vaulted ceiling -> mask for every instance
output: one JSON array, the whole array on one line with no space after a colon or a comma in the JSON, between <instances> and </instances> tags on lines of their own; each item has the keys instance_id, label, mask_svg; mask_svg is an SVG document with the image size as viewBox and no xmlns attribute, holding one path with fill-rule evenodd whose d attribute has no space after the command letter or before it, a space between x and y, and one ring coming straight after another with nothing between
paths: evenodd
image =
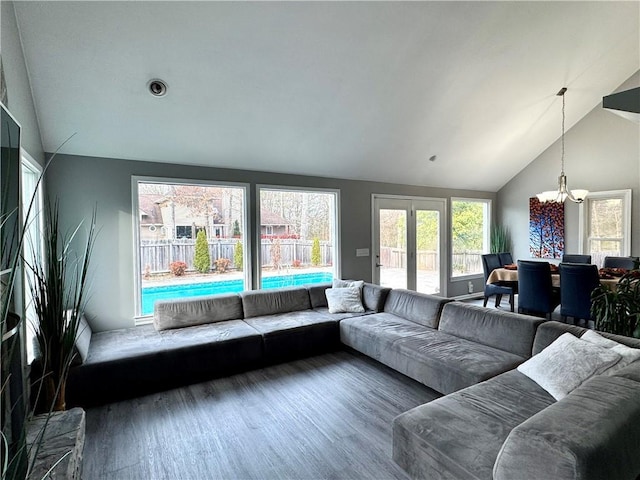
<instances>
[{"instance_id":1,"label":"vaulted ceiling","mask_svg":"<svg viewBox=\"0 0 640 480\"><path fill-rule=\"evenodd\" d=\"M493 191L499 189L560 136L560 101L555 92L567 85L567 128L573 125L640 68L639 2L368 2L30 2L14 3L45 151L54 151L71 133L78 133L61 151L72 154L190 164ZM147 90L148 80L161 77L168 85L168 95L156 99Z\"/></svg>"}]
</instances>

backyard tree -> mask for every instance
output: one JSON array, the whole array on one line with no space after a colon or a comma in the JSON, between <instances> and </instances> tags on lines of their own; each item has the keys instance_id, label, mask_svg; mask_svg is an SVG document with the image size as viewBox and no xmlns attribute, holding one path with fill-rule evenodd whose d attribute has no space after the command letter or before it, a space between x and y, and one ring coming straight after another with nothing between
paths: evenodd
<instances>
[{"instance_id":1,"label":"backyard tree","mask_svg":"<svg viewBox=\"0 0 640 480\"><path fill-rule=\"evenodd\" d=\"M202 273L208 273L210 270L211 262L207 238L206 233L204 229L198 231L195 245L194 264L194 268Z\"/></svg>"},{"instance_id":2,"label":"backyard tree","mask_svg":"<svg viewBox=\"0 0 640 480\"><path fill-rule=\"evenodd\" d=\"M241 236L241 232L239 223L237 219L234 221L233 228L233 236L235 237L239 237Z\"/></svg>"},{"instance_id":3,"label":"backyard tree","mask_svg":"<svg viewBox=\"0 0 640 480\"><path fill-rule=\"evenodd\" d=\"M313 240L311 252L311 262L313 266L317 266L320 265L321 261L321 257L320 242L319 240L316 236Z\"/></svg>"},{"instance_id":4,"label":"backyard tree","mask_svg":"<svg viewBox=\"0 0 640 480\"><path fill-rule=\"evenodd\" d=\"M234 247L234 264L236 269L239 270L243 270L243 246L241 241L237 241Z\"/></svg>"}]
</instances>

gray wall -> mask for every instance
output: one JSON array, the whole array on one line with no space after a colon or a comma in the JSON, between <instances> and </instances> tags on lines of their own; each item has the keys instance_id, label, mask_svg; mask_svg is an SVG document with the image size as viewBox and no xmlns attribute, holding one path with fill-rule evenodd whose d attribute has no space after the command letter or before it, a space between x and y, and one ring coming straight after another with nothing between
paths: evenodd
<instances>
[{"instance_id":1,"label":"gray wall","mask_svg":"<svg viewBox=\"0 0 640 480\"><path fill-rule=\"evenodd\" d=\"M22 129L22 147L38 162L42 165L44 161L44 156L39 127L32 98L30 84L25 63L14 11L13 2L0 1L0 51L7 88L8 109L21 125Z\"/></svg>"},{"instance_id":2,"label":"gray wall","mask_svg":"<svg viewBox=\"0 0 640 480\"><path fill-rule=\"evenodd\" d=\"M134 259L131 175L239 182L251 184L251 224L255 225L255 185L260 184L340 189L341 243L342 277L371 280L371 257L355 257L355 248L371 248L371 197L372 193L449 198L453 196L495 199L495 194L489 193L324 178L167 164L86 157L58 155L48 170L46 180L49 194L60 199L62 221L69 226L90 215L93 205L97 205L99 233L92 261L93 266L91 296L87 310L96 331L134 326ZM467 293L467 280L460 282L448 282L447 292L450 297ZM476 292L482 290L482 279L476 279L473 286Z\"/></svg>"},{"instance_id":3,"label":"gray wall","mask_svg":"<svg viewBox=\"0 0 640 480\"><path fill-rule=\"evenodd\" d=\"M565 134L565 169L569 188L582 188L594 191L632 189L632 255L640 255L640 125L603 109L601 103ZM528 222L529 218L528 199L541 191L554 189L557 185L557 177L560 171L560 141L557 141L510 181L497 194L497 221L511 228L514 258L529 259ZM578 252L579 207L576 203L565 201L565 252ZM640 85L640 71L636 73L616 90L621 91ZM570 95L567 99L567 109L570 109Z\"/></svg>"}]
</instances>

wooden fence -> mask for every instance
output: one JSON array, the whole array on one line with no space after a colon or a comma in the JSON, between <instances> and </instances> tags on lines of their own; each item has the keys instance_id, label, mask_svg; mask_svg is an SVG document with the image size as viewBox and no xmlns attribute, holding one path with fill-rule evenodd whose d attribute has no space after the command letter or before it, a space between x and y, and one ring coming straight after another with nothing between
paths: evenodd
<instances>
[{"instance_id":1,"label":"wooden fence","mask_svg":"<svg viewBox=\"0 0 640 480\"><path fill-rule=\"evenodd\" d=\"M481 252L477 251L464 251L466 252L454 253L452 256L452 267L454 272L482 272ZM391 268L407 268L406 250L399 248L381 247L380 252L380 263L386 267ZM439 270L439 262L438 251L419 250L417 253L417 266L418 270L435 271Z\"/></svg>"},{"instance_id":2,"label":"wooden fence","mask_svg":"<svg viewBox=\"0 0 640 480\"><path fill-rule=\"evenodd\" d=\"M176 240L174 241L141 241L140 251L141 267L144 272L153 273L160 273L169 271L169 263L176 261L186 262L188 270L192 270L195 247L195 240ZM292 265L298 261L303 265L311 265L311 259L312 241L293 239L280 239L280 266ZM234 261L234 253L235 245L240 240L232 239L222 239L209 242L209 250L212 267L218 258L228 258L231 262L230 268L235 268ZM269 266L273 265L274 242L270 240L261 240L261 254L262 266ZM333 265L333 246L328 242L320 242L320 265Z\"/></svg>"}]
</instances>

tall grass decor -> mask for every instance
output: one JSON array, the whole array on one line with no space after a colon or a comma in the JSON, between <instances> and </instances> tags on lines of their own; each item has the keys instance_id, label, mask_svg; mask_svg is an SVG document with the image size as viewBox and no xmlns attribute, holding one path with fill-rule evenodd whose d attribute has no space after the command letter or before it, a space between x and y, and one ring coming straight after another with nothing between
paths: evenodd
<instances>
[{"instance_id":1,"label":"tall grass decor","mask_svg":"<svg viewBox=\"0 0 640 480\"><path fill-rule=\"evenodd\" d=\"M62 233L59 221L59 205L57 199L53 204L49 201L44 211L43 251L41 259L35 256L24 264L33 274L28 276L35 314L37 318L35 328L37 342L41 356L43 392L46 404L56 411L64 410L66 405L66 382L69 370L76 354L75 342L86 301L87 277L91 253L94 245L95 233L96 209L94 208L86 239L79 255L71 248L82 226L82 222L70 233Z\"/></svg>"},{"instance_id":2,"label":"tall grass decor","mask_svg":"<svg viewBox=\"0 0 640 480\"><path fill-rule=\"evenodd\" d=\"M496 225L491 229L490 236L490 253L494 253L511 252L511 248L512 248L509 230L505 227L500 225Z\"/></svg>"}]
</instances>

